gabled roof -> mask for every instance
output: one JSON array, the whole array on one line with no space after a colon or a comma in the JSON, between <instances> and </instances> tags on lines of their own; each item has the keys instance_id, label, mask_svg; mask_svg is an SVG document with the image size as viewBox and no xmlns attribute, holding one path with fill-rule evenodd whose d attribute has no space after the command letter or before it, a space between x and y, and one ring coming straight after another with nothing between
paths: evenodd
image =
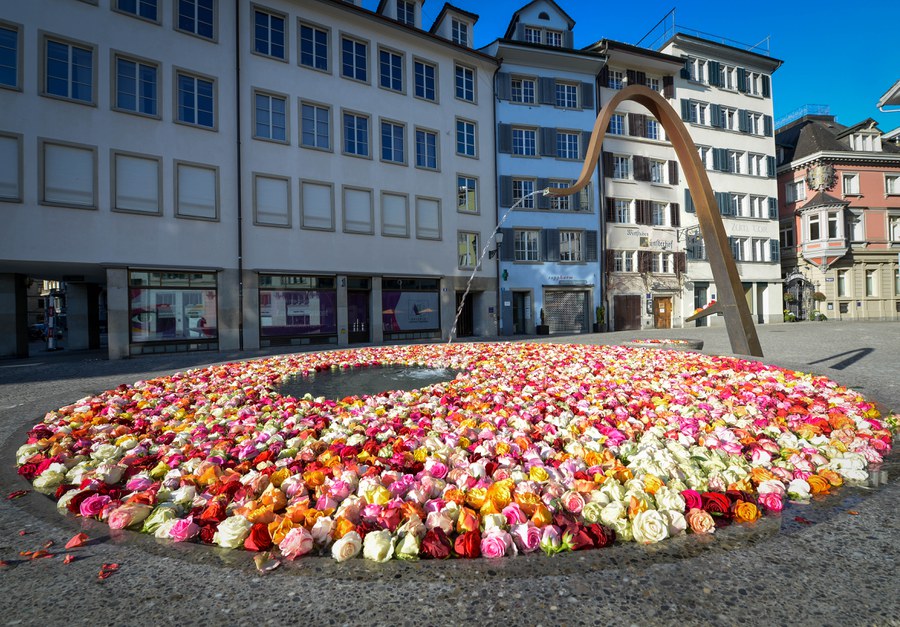
<instances>
[{"instance_id":1,"label":"gabled roof","mask_svg":"<svg viewBox=\"0 0 900 627\"><path fill-rule=\"evenodd\" d=\"M441 10L435 19L429 31L430 33L434 34L446 15L448 13L452 12L471 19L473 25L478 21L479 15L461 9L447 2L446 1Z\"/></svg>"},{"instance_id":2,"label":"gabled roof","mask_svg":"<svg viewBox=\"0 0 900 627\"><path fill-rule=\"evenodd\" d=\"M848 206L850 202L835 197L828 194L823 191L820 191L812 197L800 210L804 210L809 208L839 205L844 206Z\"/></svg>"},{"instance_id":3,"label":"gabled roof","mask_svg":"<svg viewBox=\"0 0 900 627\"><path fill-rule=\"evenodd\" d=\"M900 80L898 80L880 99L876 105L880 108L887 106L900 106Z\"/></svg>"},{"instance_id":4,"label":"gabled roof","mask_svg":"<svg viewBox=\"0 0 900 627\"><path fill-rule=\"evenodd\" d=\"M567 22L569 29L572 29L576 23L574 19L569 15L553 0L533 0L514 12L509 24L506 32L504 35L504 39L510 39L515 33L517 23L518 24L520 13L532 5L541 2L545 2L551 5Z\"/></svg>"},{"instance_id":5,"label":"gabled roof","mask_svg":"<svg viewBox=\"0 0 900 627\"><path fill-rule=\"evenodd\" d=\"M876 127L878 122L870 118L849 127L837 123L833 116L810 115L791 123L776 132L775 144L785 150L785 162L800 160L820 152L835 152L860 153L850 145L850 135L862 129ZM900 149L888 142L881 142L881 153L867 153L873 155L883 154L892 155L900 154Z\"/></svg>"},{"instance_id":6,"label":"gabled roof","mask_svg":"<svg viewBox=\"0 0 900 627\"><path fill-rule=\"evenodd\" d=\"M835 135L836 138L841 139L853 133L863 130L867 130L877 126L878 122L872 118L867 118L867 119L853 126L847 128Z\"/></svg>"}]
</instances>

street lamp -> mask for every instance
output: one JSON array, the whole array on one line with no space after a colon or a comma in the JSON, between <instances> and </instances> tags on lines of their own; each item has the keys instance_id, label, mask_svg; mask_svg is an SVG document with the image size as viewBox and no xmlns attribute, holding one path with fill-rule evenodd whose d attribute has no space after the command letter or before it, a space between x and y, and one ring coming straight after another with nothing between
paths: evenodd
<instances>
[{"instance_id":1,"label":"street lamp","mask_svg":"<svg viewBox=\"0 0 900 627\"><path fill-rule=\"evenodd\" d=\"M504 237L504 234L501 232L497 232L494 237L495 242L496 246L494 250L490 250L488 253L488 258L491 259L499 255L499 254Z\"/></svg>"}]
</instances>

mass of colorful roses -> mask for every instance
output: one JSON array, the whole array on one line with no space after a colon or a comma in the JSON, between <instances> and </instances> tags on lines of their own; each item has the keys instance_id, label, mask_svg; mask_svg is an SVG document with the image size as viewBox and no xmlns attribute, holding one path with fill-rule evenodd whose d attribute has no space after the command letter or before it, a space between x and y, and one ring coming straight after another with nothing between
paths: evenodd
<instances>
[{"instance_id":1,"label":"mass of colorful roses","mask_svg":"<svg viewBox=\"0 0 900 627\"><path fill-rule=\"evenodd\" d=\"M685 346L690 345L692 341L684 339L645 338L637 338L629 341L629 344L636 345L659 346L657 345L676 346Z\"/></svg>"},{"instance_id":2,"label":"mass of colorful roses","mask_svg":"<svg viewBox=\"0 0 900 627\"><path fill-rule=\"evenodd\" d=\"M55 497L59 510L179 542L192 541L263 552L274 561L329 553L339 562L359 555L372 560L461 557L501 557L542 550L547 553L603 547L620 540L653 543L684 533L711 533L730 522L751 523L764 514L780 512L786 499L807 499L848 481L861 481L889 450L898 416L883 418L870 402L830 380L751 361L675 351L603 346L477 343L381 347L290 355L207 367L119 387L47 414L16 453L19 472L40 492ZM385 365L444 367L461 371L454 380L414 390L334 399L282 396L275 389L286 378L336 369L375 367Z\"/></svg>"}]
</instances>

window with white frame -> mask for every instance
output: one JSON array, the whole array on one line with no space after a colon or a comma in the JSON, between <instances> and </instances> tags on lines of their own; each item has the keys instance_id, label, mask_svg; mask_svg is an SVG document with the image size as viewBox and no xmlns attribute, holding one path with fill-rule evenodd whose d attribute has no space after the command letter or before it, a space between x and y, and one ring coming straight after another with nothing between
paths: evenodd
<instances>
[{"instance_id":1,"label":"window with white frame","mask_svg":"<svg viewBox=\"0 0 900 627\"><path fill-rule=\"evenodd\" d=\"M523 209L533 209L535 205L533 193L535 188L535 180L524 178L512 178L512 195L513 204Z\"/></svg>"},{"instance_id":2,"label":"window with white frame","mask_svg":"<svg viewBox=\"0 0 900 627\"><path fill-rule=\"evenodd\" d=\"M702 125L708 125L709 115L708 110L709 106L707 103L696 101L690 101L689 106L689 122Z\"/></svg>"},{"instance_id":3,"label":"window with white frame","mask_svg":"<svg viewBox=\"0 0 900 627\"><path fill-rule=\"evenodd\" d=\"M114 210L121 211L158 215L162 213L162 208L160 196L161 182L161 167L160 158L121 153L116 152L113 156L114 192Z\"/></svg>"},{"instance_id":4,"label":"window with white frame","mask_svg":"<svg viewBox=\"0 0 900 627\"><path fill-rule=\"evenodd\" d=\"M369 147L370 143L369 136L369 120L368 116L344 112L343 117L344 153L364 157L370 157Z\"/></svg>"},{"instance_id":5,"label":"window with white frame","mask_svg":"<svg viewBox=\"0 0 900 627\"><path fill-rule=\"evenodd\" d=\"M116 56L115 65L115 109L123 111L156 117L158 113L159 88L158 83L158 64Z\"/></svg>"},{"instance_id":6,"label":"window with white frame","mask_svg":"<svg viewBox=\"0 0 900 627\"><path fill-rule=\"evenodd\" d=\"M211 80L177 71L177 120L183 123L208 128L215 128L215 83Z\"/></svg>"},{"instance_id":7,"label":"window with white frame","mask_svg":"<svg viewBox=\"0 0 900 627\"><path fill-rule=\"evenodd\" d=\"M536 133L535 129L519 128L514 127L512 130L512 154L522 156L536 156Z\"/></svg>"},{"instance_id":8,"label":"window with white frame","mask_svg":"<svg viewBox=\"0 0 900 627\"><path fill-rule=\"evenodd\" d=\"M634 222L632 218L632 204L630 200L620 199L614 199L614 212L615 222L621 224L629 224Z\"/></svg>"},{"instance_id":9,"label":"window with white frame","mask_svg":"<svg viewBox=\"0 0 900 627\"><path fill-rule=\"evenodd\" d=\"M662 160L650 159L650 178L652 183L661 184L666 184L666 176L667 162Z\"/></svg>"},{"instance_id":10,"label":"window with white frame","mask_svg":"<svg viewBox=\"0 0 900 627\"><path fill-rule=\"evenodd\" d=\"M859 195L860 191L859 182L859 175L856 173L844 173L842 176L842 187L844 195Z\"/></svg>"},{"instance_id":11,"label":"window with white frame","mask_svg":"<svg viewBox=\"0 0 900 627\"><path fill-rule=\"evenodd\" d=\"M548 46L557 47L562 47L562 33L558 31L548 29L544 31L545 44Z\"/></svg>"},{"instance_id":12,"label":"window with white frame","mask_svg":"<svg viewBox=\"0 0 900 627\"><path fill-rule=\"evenodd\" d=\"M659 92L661 83L659 78L655 77L647 76L645 85L650 89L654 91Z\"/></svg>"},{"instance_id":13,"label":"window with white frame","mask_svg":"<svg viewBox=\"0 0 900 627\"><path fill-rule=\"evenodd\" d=\"M456 98L470 102L475 102L475 70L471 68L456 64L455 74Z\"/></svg>"},{"instance_id":14,"label":"window with white frame","mask_svg":"<svg viewBox=\"0 0 900 627\"><path fill-rule=\"evenodd\" d=\"M416 151L416 166L422 168L436 170L438 166L437 157L437 132L421 129L416 129L415 133Z\"/></svg>"},{"instance_id":15,"label":"window with white frame","mask_svg":"<svg viewBox=\"0 0 900 627\"><path fill-rule=\"evenodd\" d=\"M550 209L556 211L567 211L571 210L572 197L570 194L565 196L550 196ZM562 189L570 187L569 181L550 181L548 187Z\"/></svg>"},{"instance_id":16,"label":"window with white frame","mask_svg":"<svg viewBox=\"0 0 900 627\"><path fill-rule=\"evenodd\" d=\"M0 199L11 201L19 201L22 197L21 183L22 171L21 157L22 153L21 138L17 135L11 135L0 133Z\"/></svg>"},{"instance_id":17,"label":"window with white frame","mask_svg":"<svg viewBox=\"0 0 900 627\"><path fill-rule=\"evenodd\" d=\"M437 99L436 82L437 67L433 64L427 62L416 60L414 64L415 80L415 96L433 102Z\"/></svg>"},{"instance_id":18,"label":"window with white frame","mask_svg":"<svg viewBox=\"0 0 900 627\"><path fill-rule=\"evenodd\" d=\"M661 140L663 139L660 128L660 124L657 120L648 117L645 122L645 134L648 139L657 140Z\"/></svg>"},{"instance_id":19,"label":"window with white frame","mask_svg":"<svg viewBox=\"0 0 900 627\"><path fill-rule=\"evenodd\" d=\"M299 26L299 44L300 65L322 71L329 71L329 32L321 27L301 22Z\"/></svg>"},{"instance_id":20,"label":"window with white frame","mask_svg":"<svg viewBox=\"0 0 900 627\"><path fill-rule=\"evenodd\" d=\"M900 215L889 215L889 227L888 231L891 242L896 243L900 243Z\"/></svg>"},{"instance_id":21,"label":"window with white frame","mask_svg":"<svg viewBox=\"0 0 900 627\"><path fill-rule=\"evenodd\" d=\"M651 223L655 226L666 226L667 220L668 207L667 203L657 202L651 202Z\"/></svg>"},{"instance_id":22,"label":"window with white frame","mask_svg":"<svg viewBox=\"0 0 900 627\"><path fill-rule=\"evenodd\" d=\"M655 274L670 274L674 272L673 258L672 253L658 252L660 253L651 253L651 272Z\"/></svg>"},{"instance_id":23,"label":"window with white frame","mask_svg":"<svg viewBox=\"0 0 900 627\"><path fill-rule=\"evenodd\" d=\"M745 152L739 151L727 150L727 155L729 171L737 174L741 174L745 173L743 165L745 156Z\"/></svg>"},{"instance_id":24,"label":"window with white frame","mask_svg":"<svg viewBox=\"0 0 900 627\"><path fill-rule=\"evenodd\" d=\"M469 121L458 119L456 121L456 152L461 155L475 157L476 155L476 130L475 123Z\"/></svg>"},{"instance_id":25,"label":"window with white frame","mask_svg":"<svg viewBox=\"0 0 900 627\"><path fill-rule=\"evenodd\" d=\"M732 90L736 89L736 67L720 64L719 69L719 85L724 88Z\"/></svg>"},{"instance_id":26,"label":"window with white frame","mask_svg":"<svg viewBox=\"0 0 900 627\"><path fill-rule=\"evenodd\" d=\"M21 37L18 28L10 25L0 24L0 86L16 89L21 87L20 83L19 72L20 63L21 59L20 48Z\"/></svg>"},{"instance_id":27,"label":"window with white frame","mask_svg":"<svg viewBox=\"0 0 900 627\"><path fill-rule=\"evenodd\" d=\"M849 284L849 270L845 269L837 270L837 293L838 297L847 297L850 295Z\"/></svg>"},{"instance_id":28,"label":"window with white frame","mask_svg":"<svg viewBox=\"0 0 900 627\"><path fill-rule=\"evenodd\" d=\"M750 217L763 219L768 218L768 199L764 196L750 195Z\"/></svg>"},{"instance_id":29,"label":"window with white frame","mask_svg":"<svg viewBox=\"0 0 900 627\"><path fill-rule=\"evenodd\" d=\"M827 224L827 235L828 239L837 239L841 237L840 220L840 212L836 211L829 211L826 216Z\"/></svg>"},{"instance_id":30,"label":"window with white frame","mask_svg":"<svg viewBox=\"0 0 900 627\"><path fill-rule=\"evenodd\" d=\"M313 181L301 181L300 185L301 221L301 227L306 229L323 230L334 230L334 189L332 183L321 183Z\"/></svg>"},{"instance_id":31,"label":"window with white frame","mask_svg":"<svg viewBox=\"0 0 900 627\"><path fill-rule=\"evenodd\" d=\"M752 260L752 250L750 247L750 238L742 237L731 237L731 243L732 253L734 257L735 261L747 261Z\"/></svg>"},{"instance_id":32,"label":"window with white frame","mask_svg":"<svg viewBox=\"0 0 900 627\"><path fill-rule=\"evenodd\" d=\"M479 234L472 232L458 232L458 269L475 269L478 260L479 244Z\"/></svg>"},{"instance_id":33,"label":"window with white frame","mask_svg":"<svg viewBox=\"0 0 900 627\"><path fill-rule=\"evenodd\" d=\"M215 6L216 0L177 0L177 29L207 39L215 39Z\"/></svg>"},{"instance_id":34,"label":"window with white frame","mask_svg":"<svg viewBox=\"0 0 900 627\"><path fill-rule=\"evenodd\" d=\"M286 59L285 16L258 9L254 9L254 52L263 55L282 60Z\"/></svg>"},{"instance_id":35,"label":"window with white frame","mask_svg":"<svg viewBox=\"0 0 900 627\"><path fill-rule=\"evenodd\" d=\"M341 38L341 48L342 68L341 72L343 77L364 82L368 82L368 75L367 71L368 65L368 46L365 42L350 38L346 36Z\"/></svg>"},{"instance_id":36,"label":"window with white frame","mask_svg":"<svg viewBox=\"0 0 900 627\"><path fill-rule=\"evenodd\" d=\"M820 222L820 213L815 213L813 214L809 214L807 218L807 226L809 235L808 239L811 241L816 241L822 239L822 232Z\"/></svg>"},{"instance_id":37,"label":"window with white frame","mask_svg":"<svg viewBox=\"0 0 900 627\"><path fill-rule=\"evenodd\" d=\"M254 137L261 139L266 139L281 142L287 142L286 117L287 102L285 97L256 92L254 95L255 101L254 120L255 118Z\"/></svg>"},{"instance_id":38,"label":"window with white frame","mask_svg":"<svg viewBox=\"0 0 900 627\"><path fill-rule=\"evenodd\" d=\"M382 220L381 233L384 236L395 237L409 237L409 217L408 196L405 194L386 192L382 192L381 197L381 216Z\"/></svg>"},{"instance_id":39,"label":"window with white frame","mask_svg":"<svg viewBox=\"0 0 900 627\"><path fill-rule=\"evenodd\" d=\"M780 247L783 249L789 249L795 247L794 228L794 222L784 222L780 224Z\"/></svg>"},{"instance_id":40,"label":"window with white frame","mask_svg":"<svg viewBox=\"0 0 900 627\"><path fill-rule=\"evenodd\" d=\"M515 77L511 79L511 98L512 102L527 104L535 104L536 83L535 79Z\"/></svg>"},{"instance_id":41,"label":"window with white frame","mask_svg":"<svg viewBox=\"0 0 900 627\"><path fill-rule=\"evenodd\" d=\"M570 83L557 82L555 86L555 101L557 107L566 108L578 108L578 86Z\"/></svg>"},{"instance_id":42,"label":"window with white frame","mask_svg":"<svg viewBox=\"0 0 900 627\"><path fill-rule=\"evenodd\" d=\"M885 174L885 195L900 195L900 175L896 174Z\"/></svg>"},{"instance_id":43,"label":"window with white frame","mask_svg":"<svg viewBox=\"0 0 900 627\"><path fill-rule=\"evenodd\" d=\"M625 135L625 114L614 113L610 119L608 133L614 135Z\"/></svg>"},{"instance_id":44,"label":"window with white frame","mask_svg":"<svg viewBox=\"0 0 900 627\"><path fill-rule=\"evenodd\" d=\"M538 44L542 43L542 36L541 29L525 26L524 31L524 40L528 43L534 43Z\"/></svg>"},{"instance_id":45,"label":"window with white frame","mask_svg":"<svg viewBox=\"0 0 900 627\"><path fill-rule=\"evenodd\" d=\"M580 262L584 261L583 244L583 231L561 230L559 231L560 243L559 241L560 254L559 261L568 262Z\"/></svg>"},{"instance_id":46,"label":"window with white frame","mask_svg":"<svg viewBox=\"0 0 900 627\"><path fill-rule=\"evenodd\" d=\"M462 213L478 213L478 181L475 177L464 175L457 175L457 181L458 199L457 210Z\"/></svg>"},{"instance_id":47,"label":"window with white frame","mask_svg":"<svg viewBox=\"0 0 900 627\"><path fill-rule=\"evenodd\" d=\"M44 94L87 103L94 103L94 91L95 61L94 48L57 39L45 38Z\"/></svg>"},{"instance_id":48,"label":"window with white frame","mask_svg":"<svg viewBox=\"0 0 900 627\"><path fill-rule=\"evenodd\" d=\"M689 58L687 65L691 81L708 83L707 60L698 58Z\"/></svg>"},{"instance_id":49,"label":"window with white frame","mask_svg":"<svg viewBox=\"0 0 900 627\"><path fill-rule=\"evenodd\" d=\"M729 193L729 202L731 211L731 215L738 217L749 217L745 207L746 203L746 195L737 193Z\"/></svg>"},{"instance_id":50,"label":"window with white frame","mask_svg":"<svg viewBox=\"0 0 900 627\"><path fill-rule=\"evenodd\" d=\"M402 164L406 164L405 149L405 128L402 124L386 121L381 121L381 157L382 161L393 163Z\"/></svg>"},{"instance_id":51,"label":"window with white frame","mask_svg":"<svg viewBox=\"0 0 900 627\"><path fill-rule=\"evenodd\" d=\"M343 231L349 233L374 234L374 204L373 193L371 189L344 186L342 189L343 197Z\"/></svg>"},{"instance_id":52,"label":"window with white frame","mask_svg":"<svg viewBox=\"0 0 900 627\"><path fill-rule=\"evenodd\" d=\"M610 88L615 89L620 89L624 88L625 84L625 72L620 70L615 70L611 69L609 72L608 84L606 85Z\"/></svg>"},{"instance_id":53,"label":"window with white frame","mask_svg":"<svg viewBox=\"0 0 900 627\"><path fill-rule=\"evenodd\" d=\"M176 162L176 215L182 217L211 220L218 220L218 168L211 166L206 166Z\"/></svg>"},{"instance_id":54,"label":"window with white frame","mask_svg":"<svg viewBox=\"0 0 900 627\"><path fill-rule=\"evenodd\" d=\"M867 269L865 272L865 296L870 297L877 296L877 282L878 277L877 273L877 269Z\"/></svg>"},{"instance_id":55,"label":"window with white frame","mask_svg":"<svg viewBox=\"0 0 900 627\"><path fill-rule=\"evenodd\" d=\"M398 92L403 92L403 59L402 55L386 50L379 50L379 84L383 88Z\"/></svg>"},{"instance_id":56,"label":"window with white frame","mask_svg":"<svg viewBox=\"0 0 900 627\"><path fill-rule=\"evenodd\" d=\"M788 203L792 203L806 199L806 188L804 180L802 179L797 181L787 183L785 187L785 198Z\"/></svg>"},{"instance_id":57,"label":"window with white frame","mask_svg":"<svg viewBox=\"0 0 900 627\"><path fill-rule=\"evenodd\" d=\"M765 160L765 155L752 153L748 153L748 159L749 173L750 175L763 177L766 176L765 167L766 167Z\"/></svg>"},{"instance_id":58,"label":"window with white frame","mask_svg":"<svg viewBox=\"0 0 900 627\"><path fill-rule=\"evenodd\" d=\"M521 262L536 262L540 260L539 251L539 238L540 232L535 230L514 230L514 260Z\"/></svg>"},{"instance_id":59,"label":"window with white frame","mask_svg":"<svg viewBox=\"0 0 900 627\"><path fill-rule=\"evenodd\" d=\"M615 251L613 258L614 262L613 267L614 272L632 273L636 271L637 263L636 264L637 251Z\"/></svg>"},{"instance_id":60,"label":"window with white frame","mask_svg":"<svg viewBox=\"0 0 900 627\"><path fill-rule=\"evenodd\" d=\"M468 47L469 37L469 25L465 22L459 20L455 18L451 18L451 38L452 42L462 46Z\"/></svg>"},{"instance_id":61,"label":"window with white frame","mask_svg":"<svg viewBox=\"0 0 900 627\"><path fill-rule=\"evenodd\" d=\"M155 22L158 20L158 4L157 0L116 0L116 10Z\"/></svg>"},{"instance_id":62,"label":"window with white frame","mask_svg":"<svg viewBox=\"0 0 900 627\"><path fill-rule=\"evenodd\" d=\"M558 131L556 135L557 139L556 153L558 158L567 159L579 159L580 155L579 148L579 137L580 133L563 131Z\"/></svg>"},{"instance_id":63,"label":"window with white frame","mask_svg":"<svg viewBox=\"0 0 900 627\"><path fill-rule=\"evenodd\" d=\"M441 240L441 213L440 200L433 198L416 197L416 237L420 239Z\"/></svg>"},{"instance_id":64,"label":"window with white frame","mask_svg":"<svg viewBox=\"0 0 900 627\"><path fill-rule=\"evenodd\" d=\"M256 174L254 178L254 220L256 224L271 226L290 226L290 179L282 177L269 176Z\"/></svg>"},{"instance_id":65,"label":"window with white frame","mask_svg":"<svg viewBox=\"0 0 900 627\"><path fill-rule=\"evenodd\" d=\"M330 131L330 121L331 113L329 108L319 105L314 104L302 103L301 110L302 125L301 134L301 145L305 147L316 148L324 150L331 150Z\"/></svg>"},{"instance_id":66,"label":"window with white frame","mask_svg":"<svg viewBox=\"0 0 900 627\"><path fill-rule=\"evenodd\" d=\"M631 178L631 156L613 155L613 169L612 178L616 179L625 180Z\"/></svg>"},{"instance_id":67,"label":"window with white frame","mask_svg":"<svg viewBox=\"0 0 900 627\"><path fill-rule=\"evenodd\" d=\"M81 145L65 144L42 141L41 203L86 208L97 208L97 193L96 148Z\"/></svg>"},{"instance_id":68,"label":"window with white frame","mask_svg":"<svg viewBox=\"0 0 900 627\"><path fill-rule=\"evenodd\" d=\"M721 127L728 130L738 130L737 119L737 110L729 107L721 107L720 111L721 117Z\"/></svg>"},{"instance_id":69,"label":"window with white frame","mask_svg":"<svg viewBox=\"0 0 900 627\"><path fill-rule=\"evenodd\" d=\"M746 82L747 92L751 95L757 96L761 95L761 90L760 86L761 82L761 74L756 72L747 72L746 77Z\"/></svg>"},{"instance_id":70,"label":"window with white frame","mask_svg":"<svg viewBox=\"0 0 900 627\"><path fill-rule=\"evenodd\" d=\"M879 134L866 132L855 133L850 135L849 141L851 148L856 151L877 152L881 152L881 139Z\"/></svg>"},{"instance_id":71,"label":"window with white frame","mask_svg":"<svg viewBox=\"0 0 900 627\"><path fill-rule=\"evenodd\" d=\"M746 117L747 123L747 129L749 133L756 135L763 135L763 115L760 113L748 112Z\"/></svg>"},{"instance_id":72,"label":"window with white frame","mask_svg":"<svg viewBox=\"0 0 900 627\"><path fill-rule=\"evenodd\" d=\"M769 240L762 238L753 238L751 243L752 247L752 253L753 255L752 260L756 262L766 262L770 261L769 255L770 251Z\"/></svg>"},{"instance_id":73,"label":"window with white frame","mask_svg":"<svg viewBox=\"0 0 900 627\"><path fill-rule=\"evenodd\" d=\"M411 26L415 26L415 3L404 0L396 0L396 13L398 22Z\"/></svg>"}]
</instances>

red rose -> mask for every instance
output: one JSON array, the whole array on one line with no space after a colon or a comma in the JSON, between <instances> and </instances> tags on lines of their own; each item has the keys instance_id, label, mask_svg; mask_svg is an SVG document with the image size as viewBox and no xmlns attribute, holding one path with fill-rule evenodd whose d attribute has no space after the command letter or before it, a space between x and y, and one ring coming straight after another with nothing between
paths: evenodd
<instances>
[{"instance_id":1,"label":"red rose","mask_svg":"<svg viewBox=\"0 0 900 627\"><path fill-rule=\"evenodd\" d=\"M439 527L435 527L427 532L422 541L421 548L421 552L424 558L444 559L450 556L452 546L451 542L446 533Z\"/></svg>"},{"instance_id":2,"label":"red rose","mask_svg":"<svg viewBox=\"0 0 900 627\"><path fill-rule=\"evenodd\" d=\"M21 476L30 481L34 479L37 471L37 464L31 463L26 463L18 468L17 473Z\"/></svg>"},{"instance_id":3,"label":"red rose","mask_svg":"<svg viewBox=\"0 0 900 627\"><path fill-rule=\"evenodd\" d=\"M377 523L389 531L394 532L400 524L401 516L400 508L391 507L382 511L377 517Z\"/></svg>"},{"instance_id":4,"label":"red rose","mask_svg":"<svg viewBox=\"0 0 900 627\"><path fill-rule=\"evenodd\" d=\"M594 540L591 534L583 526L577 525L568 529L572 536L571 541L574 550L582 550L594 548Z\"/></svg>"},{"instance_id":5,"label":"red rose","mask_svg":"<svg viewBox=\"0 0 900 627\"><path fill-rule=\"evenodd\" d=\"M473 530L462 534L457 537L454 544L455 553L461 557L468 558L478 558L481 554L480 548L481 538L481 533L477 530Z\"/></svg>"},{"instance_id":6,"label":"red rose","mask_svg":"<svg viewBox=\"0 0 900 627\"><path fill-rule=\"evenodd\" d=\"M274 545L270 535L267 524L257 523L252 526L249 534L244 543L244 548L253 551L264 551L269 549Z\"/></svg>"},{"instance_id":7,"label":"red rose","mask_svg":"<svg viewBox=\"0 0 900 627\"><path fill-rule=\"evenodd\" d=\"M206 544L213 544L213 540L216 532L217 523L211 523L201 524L200 520L194 520L200 527L199 540Z\"/></svg>"},{"instance_id":8,"label":"red rose","mask_svg":"<svg viewBox=\"0 0 900 627\"><path fill-rule=\"evenodd\" d=\"M586 527L587 532L593 537L595 548L603 548L612 545L615 541L615 531L608 527L598 524L592 524Z\"/></svg>"},{"instance_id":9,"label":"red rose","mask_svg":"<svg viewBox=\"0 0 900 627\"><path fill-rule=\"evenodd\" d=\"M218 523L222 521L227 517L226 506L224 501L220 499L215 499L210 503L200 515L200 520L214 523Z\"/></svg>"},{"instance_id":10,"label":"red rose","mask_svg":"<svg viewBox=\"0 0 900 627\"><path fill-rule=\"evenodd\" d=\"M705 492L701 494L702 504L702 509L712 515L717 517L728 518L730 514L731 503L729 499L725 494L717 492Z\"/></svg>"}]
</instances>

